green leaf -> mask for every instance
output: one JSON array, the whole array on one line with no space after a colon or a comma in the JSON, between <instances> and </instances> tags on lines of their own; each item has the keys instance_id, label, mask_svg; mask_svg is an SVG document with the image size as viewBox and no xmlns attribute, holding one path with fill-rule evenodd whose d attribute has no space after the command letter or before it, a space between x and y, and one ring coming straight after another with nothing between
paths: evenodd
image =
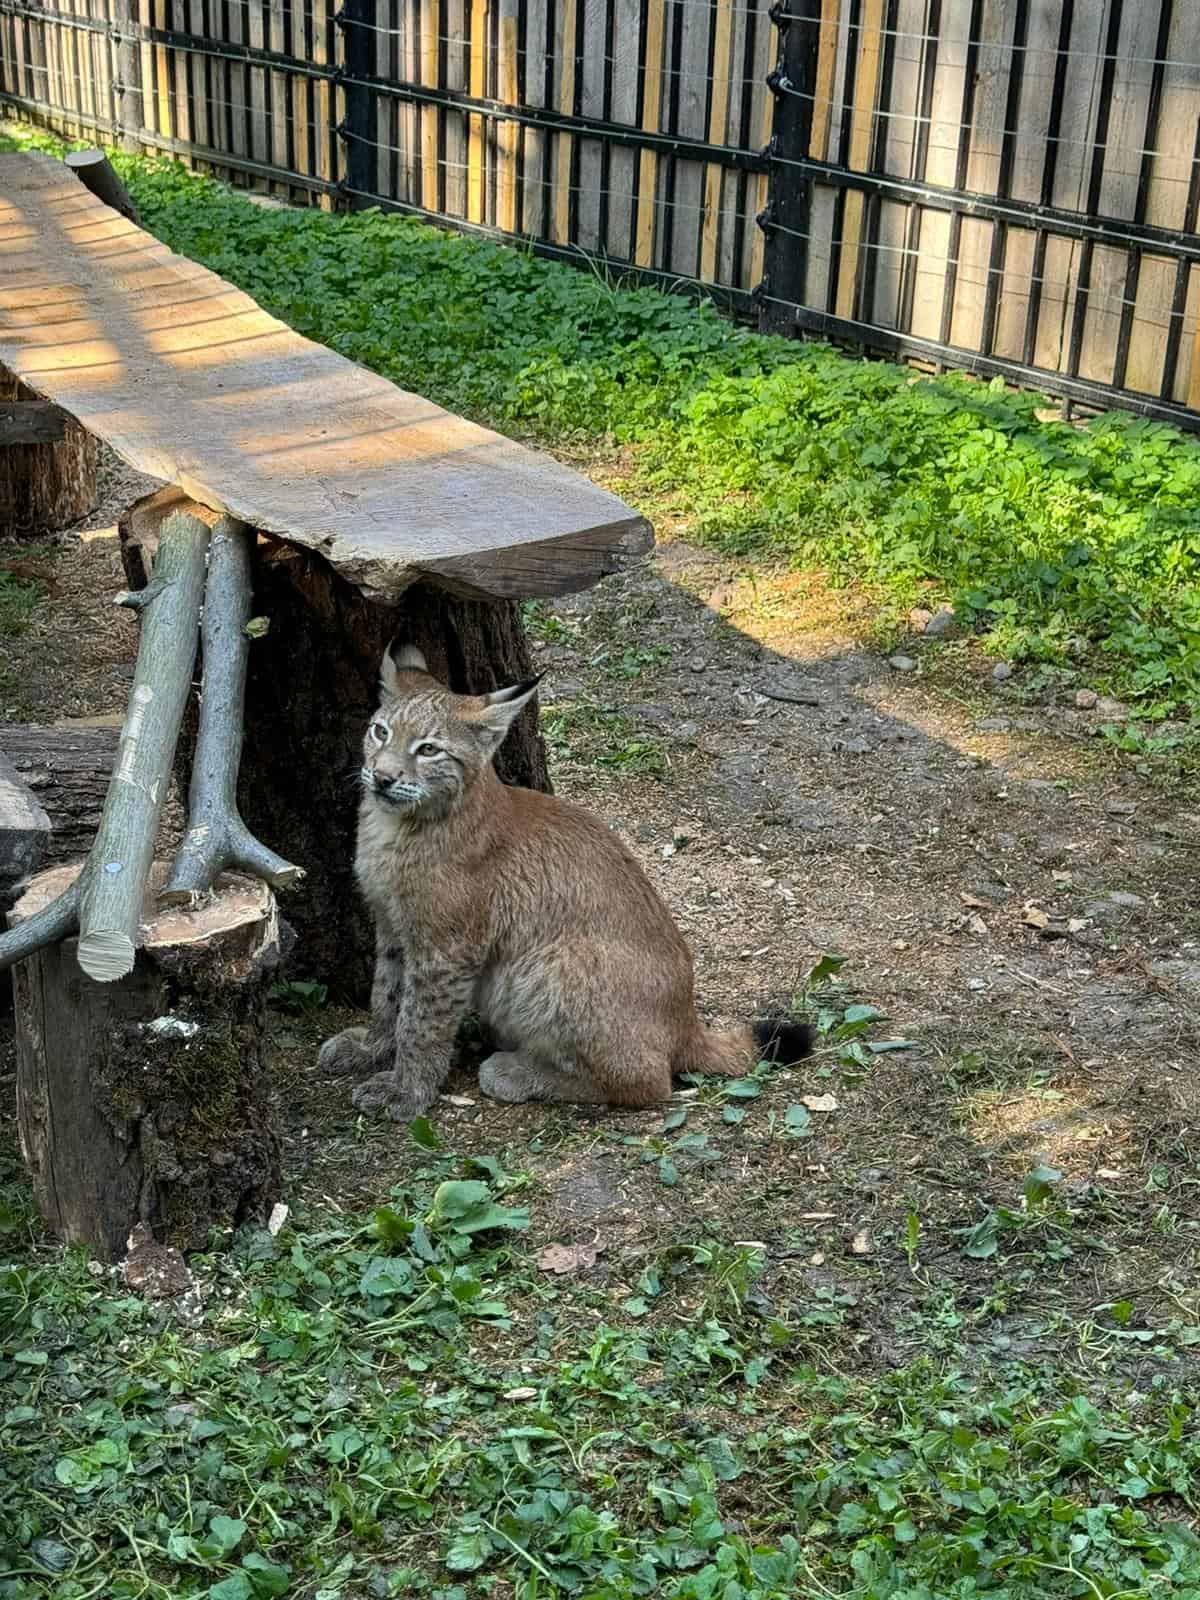
<instances>
[{"instance_id":1,"label":"green leaf","mask_svg":"<svg viewBox=\"0 0 1200 1600\"><path fill-rule=\"evenodd\" d=\"M501 1206L493 1201L487 1185L476 1180L451 1180L440 1185L435 1193L431 1216L433 1223L444 1223L454 1232L465 1235L498 1229L521 1230L529 1226L529 1214L527 1209Z\"/></svg>"},{"instance_id":2,"label":"green leaf","mask_svg":"<svg viewBox=\"0 0 1200 1600\"><path fill-rule=\"evenodd\" d=\"M1061 1181L1063 1175L1059 1170L1045 1166L1038 1166L1027 1173L1023 1186L1023 1193L1026 1206L1031 1208L1044 1202L1051 1194L1053 1185Z\"/></svg>"},{"instance_id":3,"label":"green leaf","mask_svg":"<svg viewBox=\"0 0 1200 1600\"><path fill-rule=\"evenodd\" d=\"M885 1018L885 1013L868 1004L855 1004L847 1007L843 1014L843 1022L851 1025L862 1024Z\"/></svg>"},{"instance_id":4,"label":"green leaf","mask_svg":"<svg viewBox=\"0 0 1200 1600\"><path fill-rule=\"evenodd\" d=\"M17 1363L32 1367L44 1367L48 1361L48 1355L45 1351L30 1349L23 1349L16 1352L13 1358Z\"/></svg>"},{"instance_id":5,"label":"green leaf","mask_svg":"<svg viewBox=\"0 0 1200 1600\"><path fill-rule=\"evenodd\" d=\"M787 1132L793 1137L799 1138L808 1136L811 1131L811 1114L803 1104L792 1104L787 1109L784 1119L784 1126Z\"/></svg>"},{"instance_id":6,"label":"green leaf","mask_svg":"<svg viewBox=\"0 0 1200 1600\"><path fill-rule=\"evenodd\" d=\"M210 1520L207 1543L211 1543L220 1555L224 1556L236 1549L246 1535L247 1527L245 1521L220 1514Z\"/></svg>"},{"instance_id":7,"label":"green leaf","mask_svg":"<svg viewBox=\"0 0 1200 1600\"><path fill-rule=\"evenodd\" d=\"M999 1219L995 1211L991 1211L967 1232L964 1253L969 1257L976 1259L986 1259L996 1254L998 1246Z\"/></svg>"},{"instance_id":8,"label":"green leaf","mask_svg":"<svg viewBox=\"0 0 1200 1600\"><path fill-rule=\"evenodd\" d=\"M678 1182L678 1173L676 1167L669 1157L664 1155L660 1159L658 1163L658 1175L661 1182L667 1186L675 1186Z\"/></svg>"},{"instance_id":9,"label":"green leaf","mask_svg":"<svg viewBox=\"0 0 1200 1600\"><path fill-rule=\"evenodd\" d=\"M408 1241L414 1230L414 1224L399 1214L391 1207L384 1206L376 1209L373 1216L372 1231L375 1237L390 1245L402 1245Z\"/></svg>"},{"instance_id":10,"label":"green leaf","mask_svg":"<svg viewBox=\"0 0 1200 1600\"><path fill-rule=\"evenodd\" d=\"M277 1597L286 1594L290 1580L290 1569L285 1565L273 1562L257 1552L252 1552L243 1557L242 1566L250 1575L252 1587L256 1597Z\"/></svg>"},{"instance_id":11,"label":"green leaf","mask_svg":"<svg viewBox=\"0 0 1200 1600\"><path fill-rule=\"evenodd\" d=\"M836 975L846 964L848 957L830 953L822 955L806 976L803 987L810 988Z\"/></svg>"},{"instance_id":12,"label":"green leaf","mask_svg":"<svg viewBox=\"0 0 1200 1600\"><path fill-rule=\"evenodd\" d=\"M451 1572L473 1572L482 1567L492 1553L492 1541L486 1530L481 1529L461 1530L452 1541L444 1559L444 1564Z\"/></svg>"},{"instance_id":13,"label":"green leaf","mask_svg":"<svg viewBox=\"0 0 1200 1600\"><path fill-rule=\"evenodd\" d=\"M417 1145L424 1149L431 1151L437 1151L443 1147L441 1139L427 1117L421 1116L413 1120L408 1126L409 1135Z\"/></svg>"},{"instance_id":14,"label":"green leaf","mask_svg":"<svg viewBox=\"0 0 1200 1600\"><path fill-rule=\"evenodd\" d=\"M723 1097L729 1099L753 1099L762 1095L764 1086L760 1080L753 1078L742 1078L730 1081L723 1088Z\"/></svg>"},{"instance_id":15,"label":"green leaf","mask_svg":"<svg viewBox=\"0 0 1200 1600\"><path fill-rule=\"evenodd\" d=\"M684 1105L676 1108L667 1114L663 1123L663 1132L670 1132L683 1126L687 1119L690 1107Z\"/></svg>"},{"instance_id":16,"label":"green leaf","mask_svg":"<svg viewBox=\"0 0 1200 1600\"><path fill-rule=\"evenodd\" d=\"M211 1586L206 1592L208 1600L255 1600L254 1593L250 1577L245 1572L235 1572L228 1577Z\"/></svg>"},{"instance_id":17,"label":"green leaf","mask_svg":"<svg viewBox=\"0 0 1200 1600\"><path fill-rule=\"evenodd\" d=\"M747 1113L747 1107L736 1105L727 1105L723 1111L723 1121L728 1124L740 1124L745 1120Z\"/></svg>"}]
</instances>

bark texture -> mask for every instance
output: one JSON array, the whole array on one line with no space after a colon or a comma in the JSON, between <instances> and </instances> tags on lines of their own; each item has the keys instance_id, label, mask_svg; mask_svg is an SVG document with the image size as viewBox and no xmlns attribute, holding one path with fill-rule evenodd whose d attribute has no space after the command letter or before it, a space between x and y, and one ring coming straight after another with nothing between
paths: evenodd
<instances>
[{"instance_id":1,"label":"bark texture","mask_svg":"<svg viewBox=\"0 0 1200 1600\"><path fill-rule=\"evenodd\" d=\"M135 1225L144 1224L158 1241L184 1250L204 1247L213 1231L266 1220L280 1190L278 1146L265 1087L263 1012L280 951L280 924L268 886L232 875L220 881L214 897L199 911L156 912L155 897L167 867L157 863L149 886L144 942L133 971L118 982L99 984L80 971L74 938L42 949L14 969L18 1057L17 1098L19 1132L39 1208L54 1233L111 1261L122 1258ZM71 883L76 868L58 868L38 876L12 915L18 927Z\"/></svg>"},{"instance_id":2,"label":"bark texture","mask_svg":"<svg viewBox=\"0 0 1200 1600\"><path fill-rule=\"evenodd\" d=\"M0 536L43 533L64 528L86 515L97 503L96 441L78 423L68 418L62 439L51 443L5 445L0 450ZM0 401L38 399L36 393L0 367Z\"/></svg>"}]
</instances>

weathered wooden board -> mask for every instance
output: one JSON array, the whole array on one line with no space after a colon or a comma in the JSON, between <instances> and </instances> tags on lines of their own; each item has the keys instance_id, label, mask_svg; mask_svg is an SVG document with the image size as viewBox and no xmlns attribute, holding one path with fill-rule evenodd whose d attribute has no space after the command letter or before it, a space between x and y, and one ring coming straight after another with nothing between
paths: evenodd
<instances>
[{"instance_id":1,"label":"weathered wooden board","mask_svg":"<svg viewBox=\"0 0 1200 1600\"><path fill-rule=\"evenodd\" d=\"M652 541L647 523L620 500L554 461L462 419L301 337L215 274L179 256L96 200L57 162L46 155L0 154L0 360L40 395L57 403L139 470L180 486L201 503L319 552L365 593L387 599L425 576L463 594L512 598L556 594L584 588L644 552Z\"/></svg>"}]
</instances>

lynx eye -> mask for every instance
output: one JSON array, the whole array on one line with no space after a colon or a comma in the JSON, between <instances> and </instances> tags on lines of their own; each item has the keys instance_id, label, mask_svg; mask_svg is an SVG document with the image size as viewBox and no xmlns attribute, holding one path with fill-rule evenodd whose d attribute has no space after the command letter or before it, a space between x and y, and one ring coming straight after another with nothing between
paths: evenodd
<instances>
[{"instance_id":1,"label":"lynx eye","mask_svg":"<svg viewBox=\"0 0 1200 1600\"><path fill-rule=\"evenodd\" d=\"M382 745L387 743L390 737L390 729L386 724L377 721L371 724L370 731L371 737L378 743Z\"/></svg>"},{"instance_id":2,"label":"lynx eye","mask_svg":"<svg viewBox=\"0 0 1200 1600\"><path fill-rule=\"evenodd\" d=\"M416 745L413 752L418 758L431 759L442 754L441 748L435 744L427 741Z\"/></svg>"}]
</instances>

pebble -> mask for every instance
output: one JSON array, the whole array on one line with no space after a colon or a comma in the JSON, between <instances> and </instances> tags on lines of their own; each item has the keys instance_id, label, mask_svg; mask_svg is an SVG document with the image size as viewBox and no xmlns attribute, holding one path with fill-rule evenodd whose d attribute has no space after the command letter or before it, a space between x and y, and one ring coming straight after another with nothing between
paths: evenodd
<instances>
[{"instance_id":1,"label":"pebble","mask_svg":"<svg viewBox=\"0 0 1200 1600\"><path fill-rule=\"evenodd\" d=\"M1136 909L1145 905L1144 898L1132 892L1115 890L1108 893L1107 899L1115 906L1130 909Z\"/></svg>"},{"instance_id":2,"label":"pebble","mask_svg":"<svg viewBox=\"0 0 1200 1600\"><path fill-rule=\"evenodd\" d=\"M1101 697L1096 704L1096 708L1100 714L1114 718L1122 718L1129 715L1127 706L1118 700L1108 697Z\"/></svg>"},{"instance_id":3,"label":"pebble","mask_svg":"<svg viewBox=\"0 0 1200 1600\"><path fill-rule=\"evenodd\" d=\"M1017 840L1015 836L1010 833L1004 832L998 832L995 836L995 844L998 849L1005 850L1010 850L1015 848L1017 844Z\"/></svg>"},{"instance_id":4,"label":"pebble","mask_svg":"<svg viewBox=\"0 0 1200 1600\"><path fill-rule=\"evenodd\" d=\"M1012 725L1010 718L1001 716L982 719L976 723L976 731L983 733L1001 733L1008 732Z\"/></svg>"},{"instance_id":5,"label":"pebble","mask_svg":"<svg viewBox=\"0 0 1200 1600\"><path fill-rule=\"evenodd\" d=\"M703 656L698 656L691 659L688 664L691 671L695 673L701 673L707 670L708 663Z\"/></svg>"},{"instance_id":6,"label":"pebble","mask_svg":"<svg viewBox=\"0 0 1200 1600\"><path fill-rule=\"evenodd\" d=\"M910 657L902 654L898 654L888 659L888 665L898 672L909 672L915 669L916 661Z\"/></svg>"},{"instance_id":7,"label":"pebble","mask_svg":"<svg viewBox=\"0 0 1200 1600\"><path fill-rule=\"evenodd\" d=\"M914 631L920 633L926 630L934 614L926 608L918 607L911 610L908 618L910 625Z\"/></svg>"},{"instance_id":8,"label":"pebble","mask_svg":"<svg viewBox=\"0 0 1200 1600\"><path fill-rule=\"evenodd\" d=\"M994 681L1001 682L1009 680L1013 675L1013 668L1008 662L999 662L993 667L991 675Z\"/></svg>"},{"instance_id":9,"label":"pebble","mask_svg":"<svg viewBox=\"0 0 1200 1600\"><path fill-rule=\"evenodd\" d=\"M1088 689L1080 689L1075 693L1074 703L1077 708L1083 710L1090 710L1096 707L1099 697L1095 691Z\"/></svg>"},{"instance_id":10,"label":"pebble","mask_svg":"<svg viewBox=\"0 0 1200 1600\"><path fill-rule=\"evenodd\" d=\"M956 621L956 613L951 605L942 605L934 613L926 625L924 631L925 636L931 638L944 637L954 628Z\"/></svg>"}]
</instances>

